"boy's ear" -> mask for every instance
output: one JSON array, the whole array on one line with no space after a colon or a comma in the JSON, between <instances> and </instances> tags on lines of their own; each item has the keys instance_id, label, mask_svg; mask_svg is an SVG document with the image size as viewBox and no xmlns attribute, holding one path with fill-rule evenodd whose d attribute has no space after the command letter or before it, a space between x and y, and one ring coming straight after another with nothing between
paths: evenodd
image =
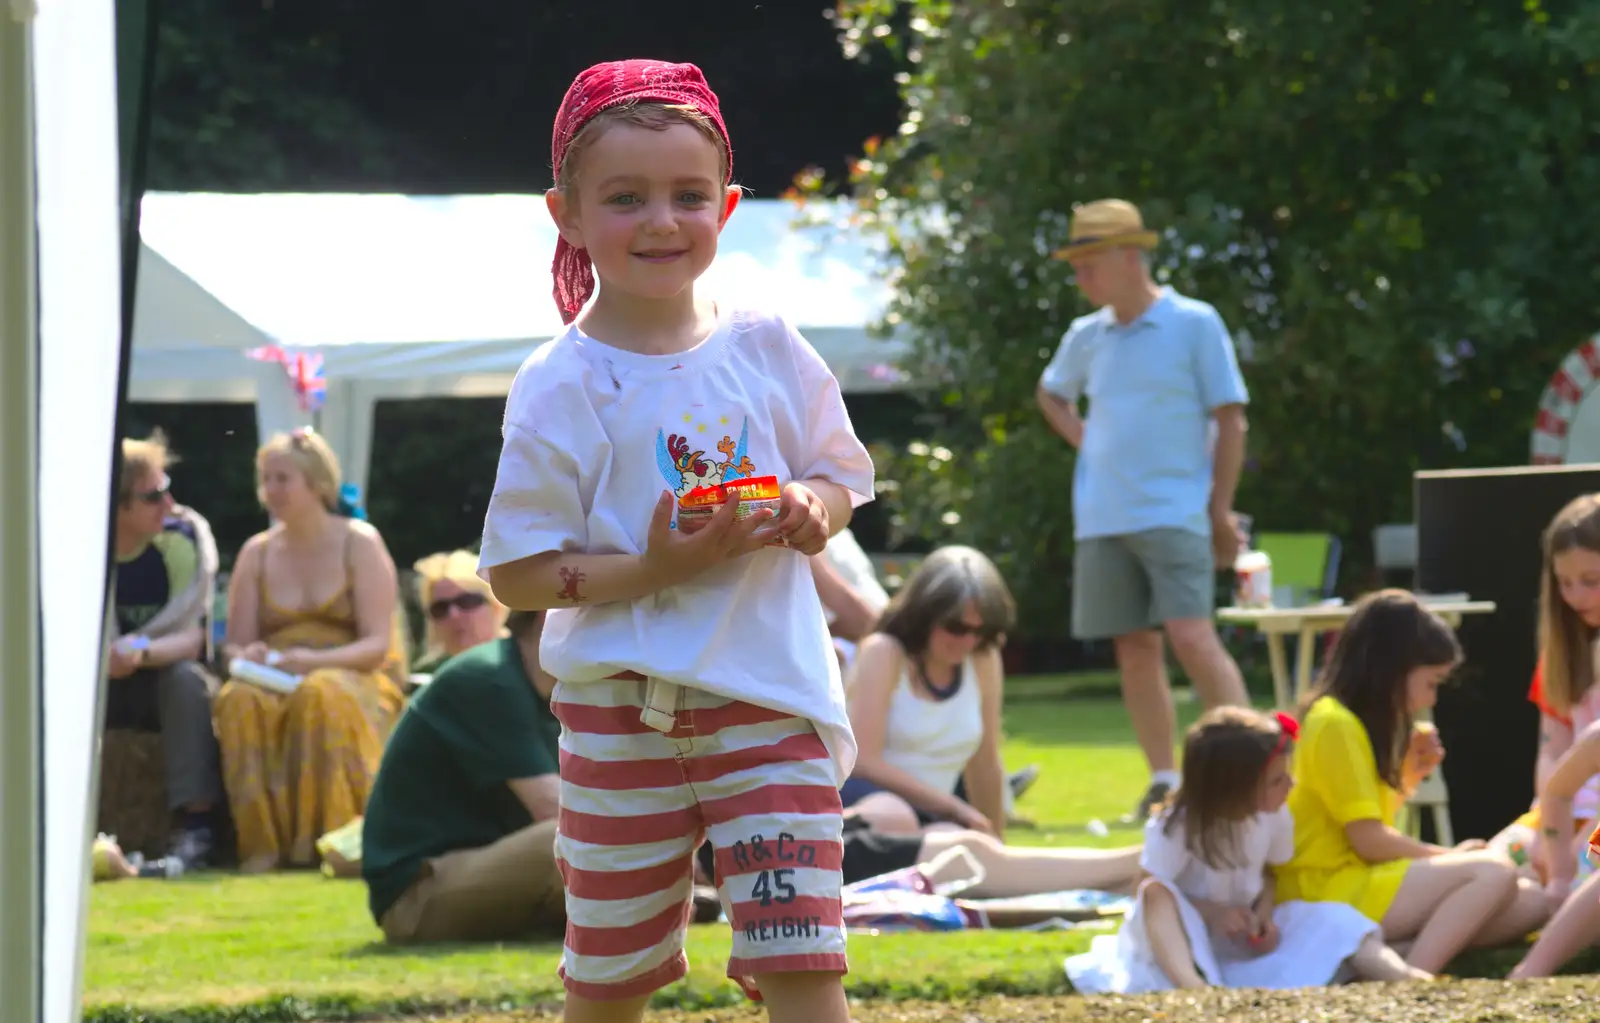
<instances>
[{"instance_id":1,"label":"boy's ear","mask_svg":"<svg viewBox=\"0 0 1600 1023\"><path fill-rule=\"evenodd\" d=\"M569 204L567 195L561 189L551 188L544 193L547 209L563 240L575 248L586 248L582 240L582 230L573 204Z\"/></svg>"},{"instance_id":2,"label":"boy's ear","mask_svg":"<svg viewBox=\"0 0 1600 1023\"><path fill-rule=\"evenodd\" d=\"M743 195L742 189L736 187L728 187L725 191L724 204L719 217L718 228L719 232L724 227L741 200Z\"/></svg>"}]
</instances>

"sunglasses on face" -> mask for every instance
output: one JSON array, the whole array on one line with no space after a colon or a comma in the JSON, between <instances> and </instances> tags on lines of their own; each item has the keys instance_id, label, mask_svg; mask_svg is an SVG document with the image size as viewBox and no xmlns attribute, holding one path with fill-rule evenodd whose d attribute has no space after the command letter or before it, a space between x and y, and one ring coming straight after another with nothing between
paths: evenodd
<instances>
[{"instance_id":1,"label":"sunglasses on face","mask_svg":"<svg viewBox=\"0 0 1600 1023\"><path fill-rule=\"evenodd\" d=\"M148 490L134 493L130 496L133 501L150 505L159 504L169 496L171 488L170 478L163 478L158 487Z\"/></svg>"},{"instance_id":2,"label":"sunglasses on face","mask_svg":"<svg viewBox=\"0 0 1600 1023\"><path fill-rule=\"evenodd\" d=\"M987 630L985 624L974 625L958 619L941 623L940 628L953 637L962 638L975 635L984 635Z\"/></svg>"},{"instance_id":3,"label":"sunglasses on face","mask_svg":"<svg viewBox=\"0 0 1600 1023\"><path fill-rule=\"evenodd\" d=\"M458 609L463 612L470 612L482 607L487 603L487 599L484 595L474 592L466 592L450 598L442 598L432 601L428 607L428 615L435 620L444 620L450 613L452 608Z\"/></svg>"}]
</instances>

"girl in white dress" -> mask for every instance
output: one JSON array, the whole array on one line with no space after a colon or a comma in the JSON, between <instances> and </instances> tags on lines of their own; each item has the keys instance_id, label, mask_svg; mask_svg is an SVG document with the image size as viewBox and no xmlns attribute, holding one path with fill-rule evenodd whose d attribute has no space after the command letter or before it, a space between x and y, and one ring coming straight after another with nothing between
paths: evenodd
<instances>
[{"instance_id":1,"label":"girl in white dress","mask_svg":"<svg viewBox=\"0 0 1600 1023\"><path fill-rule=\"evenodd\" d=\"M1067 959L1066 972L1079 992L1133 993L1208 986L1279 988L1314 986L1329 983L1346 963L1357 978L1375 980L1431 979L1431 975L1414 969L1383 942L1378 924L1344 903L1276 902L1272 867L1288 862L1293 852L1293 820L1284 804L1293 783L1288 763L1299 724L1285 713L1271 716L1246 708L1222 707L1208 712L1186 733L1182 785L1164 811L1148 822L1141 865L1148 877L1140 884L1134 907L1117 935L1096 937L1088 953Z\"/></svg>"}]
</instances>

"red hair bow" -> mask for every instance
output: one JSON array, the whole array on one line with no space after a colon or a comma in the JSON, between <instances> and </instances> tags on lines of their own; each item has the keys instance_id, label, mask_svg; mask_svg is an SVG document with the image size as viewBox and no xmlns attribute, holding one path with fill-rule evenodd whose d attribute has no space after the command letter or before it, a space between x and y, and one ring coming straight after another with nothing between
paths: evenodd
<instances>
[{"instance_id":1,"label":"red hair bow","mask_svg":"<svg viewBox=\"0 0 1600 1023\"><path fill-rule=\"evenodd\" d=\"M1280 711L1275 713L1275 717L1283 734L1291 741L1299 739L1300 723L1290 715Z\"/></svg>"}]
</instances>

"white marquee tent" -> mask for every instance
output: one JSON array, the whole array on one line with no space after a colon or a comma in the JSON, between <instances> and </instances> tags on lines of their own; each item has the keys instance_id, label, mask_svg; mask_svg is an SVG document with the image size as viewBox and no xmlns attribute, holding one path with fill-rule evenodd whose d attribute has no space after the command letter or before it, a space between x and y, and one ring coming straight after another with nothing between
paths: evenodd
<instances>
[{"instance_id":1,"label":"white marquee tent","mask_svg":"<svg viewBox=\"0 0 1600 1023\"><path fill-rule=\"evenodd\" d=\"M331 194L222 195L149 193L145 198L129 397L136 401L255 401L263 434L312 421L298 406L282 367L248 358L245 351L268 344L323 353L328 396L317 423L338 451L348 479L364 487L372 449L373 408L380 399L503 396L526 354L563 327L551 297L550 261L557 237L540 195L434 197ZM872 244L848 225L845 204L745 199L723 232L717 260L701 282L707 293L784 312L828 361L847 392L880 391L898 386L898 344L868 335L889 297L886 276Z\"/></svg>"},{"instance_id":2,"label":"white marquee tent","mask_svg":"<svg viewBox=\"0 0 1600 1023\"><path fill-rule=\"evenodd\" d=\"M102 655L97 640L104 626L112 472L122 330L115 10L111 0L13 0L0 6L0 494L0 716L0 1020L11 1023L70 1023L81 1018L79 1002Z\"/></svg>"}]
</instances>

